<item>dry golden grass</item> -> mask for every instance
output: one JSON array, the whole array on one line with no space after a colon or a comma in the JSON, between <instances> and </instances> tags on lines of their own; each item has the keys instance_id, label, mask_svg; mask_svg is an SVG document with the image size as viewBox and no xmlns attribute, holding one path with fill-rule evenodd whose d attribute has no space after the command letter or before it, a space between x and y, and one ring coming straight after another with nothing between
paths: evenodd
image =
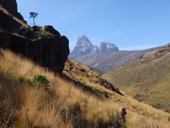
<instances>
[{"instance_id":1,"label":"dry golden grass","mask_svg":"<svg viewBox=\"0 0 170 128\"><path fill-rule=\"evenodd\" d=\"M162 110L170 112L170 88L169 84L170 72L169 74L170 68L170 64L169 66L170 60L170 44L169 44L167 45L166 45L160 49L146 54L139 59L120 67L112 71L105 74L104 77L111 81L112 83L116 85L127 94L137 99L138 100L151 105Z\"/></svg>"},{"instance_id":2,"label":"dry golden grass","mask_svg":"<svg viewBox=\"0 0 170 128\"><path fill-rule=\"evenodd\" d=\"M86 80L89 86L93 89L98 89L107 93L112 94L109 99L102 99L95 96L78 88L72 83L63 79L51 72L44 68L38 66L26 59L5 50L2 50L4 57L0 56L0 114L5 120L9 121L13 120L13 126L21 128L37 127L50 128L58 128L56 127L64 128L85 127L87 128L104 127L104 124L112 122L114 126L118 121L120 124L118 116L122 107L127 107L127 128L170 128L170 123L168 120L169 114L159 110L157 110L145 104L137 102L137 101L126 95L122 96L107 89L99 85L93 85L94 83L91 77L91 82L87 81L88 78L84 79L86 75L81 78ZM34 76L40 74L47 75L47 78L51 81L51 85L48 89L40 88L35 87L30 83L26 81L21 81L21 79L27 79L32 80ZM88 74L96 74L95 79L98 74L94 73L86 67L82 66L77 63L71 62L75 64L75 68L80 66L82 68L88 70ZM80 80L80 77L76 78L76 76L73 72L74 79ZM74 69L75 73L77 71Z\"/></svg>"}]
</instances>

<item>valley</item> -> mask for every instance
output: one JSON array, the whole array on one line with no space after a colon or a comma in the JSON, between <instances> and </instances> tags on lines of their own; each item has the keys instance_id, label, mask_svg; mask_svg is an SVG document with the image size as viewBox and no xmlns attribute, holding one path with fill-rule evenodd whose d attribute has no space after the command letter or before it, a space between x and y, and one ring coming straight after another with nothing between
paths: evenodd
<instances>
[{"instance_id":1,"label":"valley","mask_svg":"<svg viewBox=\"0 0 170 128\"><path fill-rule=\"evenodd\" d=\"M141 57L141 58L122 66L112 71L105 74L104 73L104 77L108 79L110 81L128 94L142 102L149 104L159 109L163 109L165 111L170 112L170 104L169 98L170 100L169 90L170 92L169 80L170 74L169 76L170 65L169 67L170 59L170 51L169 49L170 45L168 44L164 46L158 50L148 53Z\"/></svg>"},{"instance_id":2,"label":"valley","mask_svg":"<svg viewBox=\"0 0 170 128\"><path fill-rule=\"evenodd\" d=\"M96 71L100 70L98 71L102 74L103 74L120 66L128 63L139 58L143 55L147 53L155 50L160 48L161 47L152 48L144 50L137 50L131 51L119 50L118 47L111 43L103 43L103 45L99 45L98 47L99 47L98 49L103 49L100 51L94 50L93 51L93 47L97 47L98 46L93 46L91 42L87 37L83 36L79 38L78 37L77 44L71 53L70 52L69 58L71 58L83 64L87 65L91 67L96 68ZM80 51L83 49L87 49L86 50L85 52ZM110 47L106 45L111 45ZM96 49L98 48L94 48L95 49Z\"/></svg>"},{"instance_id":3,"label":"valley","mask_svg":"<svg viewBox=\"0 0 170 128\"><path fill-rule=\"evenodd\" d=\"M116 45L109 42L102 42L97 46L93 45L89 39L85 36L79 37L76 46L72 52L69 51L69 39L65 36L61 34L51 25L40 26L36 24L33 18L34 26L29 25L18 11L17 0L1 0L0 3L0 89L0 127L3 128L170 128L170 116L169 112L170 100L169 72L170 68L169 64L170 48L170 44L162 47L158 47L139 51L121 51ZM121 109L126 109L127 113L123 120ZM106 72L104 75L100 75Z\"/></svg>"}]
</instances>

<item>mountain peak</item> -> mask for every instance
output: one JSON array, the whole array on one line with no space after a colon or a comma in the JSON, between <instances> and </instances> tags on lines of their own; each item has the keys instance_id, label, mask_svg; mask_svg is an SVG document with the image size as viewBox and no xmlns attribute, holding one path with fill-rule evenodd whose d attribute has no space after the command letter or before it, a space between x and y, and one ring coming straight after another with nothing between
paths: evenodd
<instances>
[{"instance_id":1,"label":"mountain peak","mask_svg":"<svg viewBox=\"0 0 170 128\"><path fill-rule=\"evenodd\" d=\"M88 39L87 36L83 35L79 38L83 38Z\"/></svg>"},{"instance_id":2,"label":"mountain peak","mask_svg":"<svg viewBox=\"0 0 170 128\"><path fill-rule=\"evenodd\" d=\"M84 35L80 37L79 36L76 44L76 45L70 55L71 59L72 58L82 55L85 55L89 53L92 53L90 52L94 50L92 50L94 47L89 39Z\"/></svg>"},{"instance_id":3,"label":"mountain peak","mask_svg":"<svg viewBox=\"0 0 170 128\"><path fill-rule=\"evenodd\" d=\"M92 47L93 47L93 46L90 40L84 35L80 37L79 36L75 47L90 47L88 48Z\"/></svg>"},{"instance_id":4,"label":"mountain peak","mask_svg":"<svg viewBox=\"0 0 170 128\"><path fill-rule=\"evenodd\" d=\"M114 52L119 51L118 47L114 44L107 42L101 42L99 46L94 46L88 38L84 35L80 37L79 36L76 44L76 45L72 52L71 51L70 57L73 58L83 55L91 54L95 53L108 52Z\"/></svg>"},{"instance_id":5,"label":"mountain peak","mask_svg":"<svg viewBox=\"0 0 170 128\"><path fill-rule=\"evenodd\" d=\"M101 42L99 46L99 52L114 52L119 51L118 47L116 45L109 42Z\"/></svg>"}]
</instances>

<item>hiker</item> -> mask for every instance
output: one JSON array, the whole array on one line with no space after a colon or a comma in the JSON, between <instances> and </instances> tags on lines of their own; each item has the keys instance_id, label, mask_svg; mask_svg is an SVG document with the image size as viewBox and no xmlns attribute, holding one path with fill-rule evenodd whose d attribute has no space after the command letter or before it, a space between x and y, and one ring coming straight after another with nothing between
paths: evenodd
<instances>
[{"instance_id":1,"label":"hiker","mask_svg":"<svg viewBox=\"0 0 170 128\"><path fill-rule=\"evenodd\" d=\"M124 124L125 122L126 124L126 117L125 117L127 113L126 114L126 109L124 108L122 108L121 114L121 118Z\"/></svg>"}]
</instances>

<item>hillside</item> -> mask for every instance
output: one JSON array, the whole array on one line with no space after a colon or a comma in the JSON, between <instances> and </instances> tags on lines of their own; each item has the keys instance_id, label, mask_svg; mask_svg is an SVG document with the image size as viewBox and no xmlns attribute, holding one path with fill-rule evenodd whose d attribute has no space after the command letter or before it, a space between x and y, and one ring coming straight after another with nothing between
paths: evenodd
<instances>
[{"instance_id":1,"label":"hillside","mask_svg":"<svg viewBox=\"0 0 170 128\"><path fill-rule=\"evenodd\" d=\"M71 60L66 61L66 66L63 72L68 78L61 78L48 70L37 65L26 59L12 53L6 50L1 50L0 63L0 81L1 91L0 96L1 104L1 119L8 121L9 125L17 126L22 127L45 127L54 128L58 127L65 128L73 127L77 128L78 126L91 128L100 127L106 127L106 125L115 126L118 122L121 128L121 123L118 116L122 107L126 107L128 112L127 121L127 126L132 128L138 126L138 128L143 128L144 126L148 126L152 127L156 126L159 128L168 128L170 125L170 123L168 122L170 115L159 110L157 110L147 105L138 102L125 94L121 95L114 90L111 90L99 83L103 78L98 74L94 72L87 67ZM39 74L46 75L50 82L51 83L49 87L45 89L43 86L37 87L32 84L32 79ZM68 70L70 70L70 65L74 65L70 72L68 74ZM81 82L81 86L77 86L80 84L77 82ZM79 77L81 73L83 76ZM77 113L75 116L74 112ZM89 90L86 87L88 86Z\"/></svg>"},{"instance_id":2,"label":"hillside","mask_svg":"<svg viewBox=\"0 0 170 128\"><path fill-rule=\"evenodd\" d=\"M121 50L119 51L118 47L110 43L109 44L101 45L104 43L102 43L97 47L99 48L94 48L94 47L91 42L88 38L83 36L83 37L78 38L78 40L76 45L73 51L70 53L69 58L71 58L83 64L87 65L96 69L96 71L98 71L103 74L103 73L111 71L111 70L116 68L127 63L139 58L146 53L159 49L159 47L145 50L124 51ZM96 49L103 49L97 51ZM84 49L84 53L83 51Z\"/></svg>"},{"instance_id":3,"label":"hillside","mask_svg":"<svg viewBox=\"0 0 170 128\"><path fill-rule=\"evenodd\" d=\"M161 48L160 48L161 49L146 54L139 59L128 64L120 67L110 72L105 74L104 77L111 81L114 85L116 85L125 92L138 100L151 105L157 108L161 109L165 111L170 112L170 88L169 83L170 73L170 64L169 66L170 60L170 44L169 44Z\"/></svg>"},{"instance_id":4,"label":"hillside","mask_svg":"<svg viewBox=\"0 0 170 128\"><path fill-rule=\"evenodd\" d=\"M139 102L127 95L113 84L108 81L88 67L72 60L67 58L69 53L68 41L67 37L60 35L61 34L50 25L42 27L36 26L31 27L27 25L23 18L17 11L17 7L16 0L2 0L0 3L0 19L1 17L0 26L0 127L3 128L77 128L124 128L125 124L120 117L120 112L122 108L127 108L126 126L129 128L170 128L170 114L164 112L156 109L150 106ZM108 46L112 49L112 45L103 42L102 46ZM103 49L99 49L99 51L103 51Z\"/></svg>"},{"instance_id":5,"label":"hillside","mask_svg":"<svg viewBox=\"0 0 170 128\"><path fill-rule=\"evenodd\" d=\"M127 63L139 58L146 53L147 53L156 49L159 49L157 48L153 48L151 49L135 51L125 51L111 52L110 54L110 52L94 54L90 54L82 56L77 57L76 59L75 57L75 60L82 63L83 64L88 65L97 69L99 69L104 72L107 72L111 71L111 70L116 68Z\"/></svg>"}]
</instances>

